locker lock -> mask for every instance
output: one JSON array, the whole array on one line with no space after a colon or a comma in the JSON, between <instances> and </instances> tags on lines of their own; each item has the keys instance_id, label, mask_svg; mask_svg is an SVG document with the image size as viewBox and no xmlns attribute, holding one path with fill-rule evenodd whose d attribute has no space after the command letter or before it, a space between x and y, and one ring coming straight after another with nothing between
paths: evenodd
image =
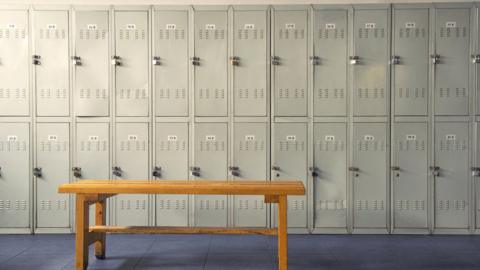
<instances>
[{"instance_id":1,"label":"locker lock","mask_svg":"<svg viewBox=\"0 0 480 270\"><path fill-rule=\"evenodd\" d=\"M72 56L71 58L73 66L74 65L79 65L83 64L81 62L81 58L78 56Z\"/></svg>"},{"instance_id":2,"label":"locker lock","mask_svg":"<svg viewBox=\"0 0 480 270\"><path fill-rule=\"evenodd\" d=\"M39 55L33 55L32 58L32 64L35 65L40 65L41 63L40 58L41 60L41 56Z\"/></svg>"},{"instance_id":3,"label":"locker lock","mask_svg":"<svg viewBox=\"0 0 480 270\"><path fill-rule=\"evenodd\" d=\"M119 66L121 65L120 58L121 57L114 55L116 56L112 56L111 59L111 64L115 66Z\"/></svg>"},{"instance_id":4,"label":"locker lock","mask_svg":"<svg viewBox=\"0 0 480 270\"><path fill-rule=\"evenodd\" d=\"M42 177L42 168L35 167L37 168L33 168L33 175L36 177Z\"/></svg>"},{"instance_id":5,"label":"locker lock","mask_svg":"<svg viewBox=\"0 0 480 270\"><path fill-rule=\"evenodd\" d=\"M316 167L309 167L309 171L311 172L312 177L318 177L319 175L319 169Z\"/></svg>"},{"instance_id":6,"label":"locker lock","mask_svg":"<svg viewBox=\"0 0 480 270\"><path fill-rule=\"evenodd\" d=\"M161 177L161 172L162 168L158 166L155 166L152 172L153 177L157 177L157 178Z\"/></svg>"},{"instance_id":7,"label":"locker lock","mask_svg":"<svg viewBox=\"0 0 480 270\"><path fill-rule=\"evenodd\" d=\"M79 167L74 167L72 168L73 174L76 178L80 178L82 177L81 168Z\"/></svg>"},{"instance_id":8,"label":"locker lock","mask_svg":"<svg viewBox=\"0 0 480 270\"><path fill-rule=\"evenodd\" d=\"M476 55L471 55L472 61L472 63L480 63L480 55L478 54Z\"/></svg>"},{"instance_id":9,"label":"locker lock","mask_svg":"<svg viewBox=\"0 0 480 270\"><path fill-rule=\"evenodd\" d=\"M355 65L359 64L359 56L350 56L349 59L349 61L351 65Z\"/></svg>"},{"instance_id":10,"label":"locker lock","mask_svg":"<svg viewBox=\"0 0 480 270\"><path fill-rule=\"evenodd\" d=\"M274 65L279 65L280 63L280 57L278 56L272 56L271 59L271 64Z\"/></svg>"},{"instance_id":11,"label":"locker lock","mask_svg":"<svg viewBox=\"0 0 480 270\"><path fill-rule=\"evenodd\" d=\"M438 64L440 61L440 55L436 54L432 54L431 56L430 54L430 57L432 61L433 64Z\"/></svg>"},{"instance_id":12,"label":"locker lock","mask_svg":"<svg viewBox=\"0 0 480 270\"><path fill-rule=\"evenodd\" d=\"M191 175L196 177L200 177L200 167L192 166L194 167L190 167Z\"/></svg>"},{"instance_id":13,"label":"locker lock","mask_svg":"<svg viewBox=\"0 0 480 270\"><path fill-rule=\"evenodd\" d=\"M394 56L393 55L391 59L391 63L392 65L396 65L400 64L400 57L395 55Z\"/></svg>"},{"instance_id":14,"label":"locker lock","mask_svg":"<svg viewBox=\"0 0 480 270\"><path fill-rule=\"evenodd\" d=\"M310 56L310 58L309 58L311 62L312 65L319 65L320 63L320 57L316 56Z\"/></svg>"},{"instance_id":15,"label":"locker lock","mask_svg":"<svg viewBox=\"0 0 480 270\"><path fill-rule=\"evenodd\" d=\"M112 168L112 174L118 177L121 177L122 175L122 171L120 167L116 166L115 166L113 167Z\"/></svg>"},{"instance_id":16,"label":"locker lock","mask_svg":"<svg viewBox=\"0 0 480 270\"><path fill-rule=\"evenodd\" d=\"M432 173L432 175L436 177L440 175L440 167L436 166L430 166L430 169Z\"/></svg>"},{"instance_id":17,"label":"locker lock","mask_svg":"<svg viewBox=\"0 0 480 270\"><path fill-rule=\"evenodd\" d=\"M200 66L200 58L198 57L192 57L190 58L192 65L196 66Z\"/></svg>"},{"instance_id":18,"label":"locker lock","mask_svg":"<svg viewBox=\"0 0 480 270\"><path fill-rule=\"evenodd\" d=\"M398 177L400 176L399 170L400 172L400 167L396 166L392 166L391 169L391 170L395 172L395 176Z\"/></svg>"},{"instance_id":19,"label":"locker lock","mask_svg":"<svg viewBox=\"0 0 480 270\"><path fill-rule=\"evenodd\" d=\"M231 65L236 66L238 66L239 65L240 57L236 56L232 56L231 55L230 60Z\"/></svg>"},{"instance_id":20,"label":"locker lock","mask_svg":"<svg viewBox=\"0 0 480 270\"><path fill-rule=\"evenodd\" d=\"M161 65L161 58L158 56L154 56L152 59L152 64L155 65Z\"/></svg>"},{"instance_id":21,"label":"locker lock","mask_svg":"<svg viewBox=\"0 0 480 270\"><path fill-rule=\"evenodd\" d=\"M476 177L480 176L480 167L473 167L471 168L472 174L472 176Z\"/></svg>"},{"instance_id":22,"label":"locker lock","mask_svg":"<svg viewBox=\"0 0 480 270\"><path fill-rule=\"evenodd\" d=\"M229 169L232 176L238 176L236 177L240 176L239 169L239 167L235 166L230 166Z\"/></svg>"},{"instance_id":23,"label":"locker lock","mask_svg":"<svg viewBox=\"0 0 480 270\"><path fill-rule=\"evenodd\" d=\"M357 167L349 167L348 170L354 173L354 176L357 177L359 176L359 171L361 170Z\"/></svg>"},{"instance_id":24,"label":"locker lock","mask_svg":"<svg viewBox=\"0 0 480 270\"><path fill-rule=\"evenodd\" d=\"M280 175L280 173L279 173L281 169L280 168L279 166L273 166L272 165L271 170L276 172L275 175L277 177L281 176Z\"/></svg>"}]
</instances>

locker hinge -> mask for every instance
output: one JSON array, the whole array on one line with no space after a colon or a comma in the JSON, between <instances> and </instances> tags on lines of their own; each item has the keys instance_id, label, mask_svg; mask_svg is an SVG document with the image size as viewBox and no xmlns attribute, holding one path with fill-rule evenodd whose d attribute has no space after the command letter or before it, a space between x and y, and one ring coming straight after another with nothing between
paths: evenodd
<instances>
[{"instance_id":1,"label":"locker hinge","mask_svg":"<svg viewBox=\"0 0 480 270\"><path fill-rule=\"evenodd\" d=\"M196 177L200 177L200 167L192 166L191 168L190 166L191 175Z\"/></svg>"},{"instance_id":2,"label":"locker hinge","mask_svg":"<svg viewBox=\"0 0 480 270\"><path fill-rule=\"evenodd\" d=\"M319 175L319 169L316 167L309 167L309 171L311 172L311 176L314 177L318 177Z\"/></svg>"},{"instance_id":3,"label":"locker hinge","mask_svg":"<svg viewBox=\"0 0 480 270\"><path fill-rule=\"evenodd\" d=\"M79 65L83 64L81 62L81 58L78 56L72 56L71 58L73 66L74 65Z\"/></svg>"},{"instance_id":4,"label":"locker hinge","mask_svg":"<svg viewBox=\"0 0 480 270\"><path fill-rule=\"evenodd\" d=\"M161 58L158 56L153 56L152 59L152 65L161 65Z\"/></svg>"},{"instance_id":5,"label":"locker hinge","mask_svg":"<svg viewBox=\"0 0 480 270\"><path fill-rule=\"evenodd\" d=\"M239 169L239 167L235 166L231 166L230 165L229 170L232 176L236 176L236 177L240 176Z\"/></svg>"},{"instance_id":6,"label":"locker hinge","mask_svg":"<svg viewBox=\"0 0 480 270\"><path fill-rule=\"evenodd\" d=\"M311 62L312 65L319 65L320 63L320 57L316 56L310 56L310 58L309 58Z\"/></svg>"},{"instance_id":7,"label":"locker hinge","mask_svg":"<svg viewBox=\"0 0 480 270\"><path fill-rule=\"evenodd\" d=\"M391 63L392 65L396 65L400 64L400 57L395 55L394 56L393 55L391 59Z\"/></svg>"},{"instance_id":8,"label":"locker hinge","mask_svg":"<svg viewBox=\"0 0 480 270\"><path fill-rule=\"evenodd\" d=\"M438 166L430 166L430 170L431 170L433 176L437 177L440 176L440 167Z\"/></svg>"},{"instance_id":9,"label":"locker hinge","mask_svg":"<svg viewBox=\"0 0 480 270\"><path fill-rule=\"evenodd\" d=\"M33 55L32 58L32 64L35 65L40 65L41 63L40 58L41 60L41 56L39 55Z\"/></svg>"},{"instance_id":10,"label":"locker hinge","mask_svg":"<svg viewBox=\"0 0 480 270\"><path fill-rule=\"evenodd\" d=\"M161 176L161 174L162 168L158 166L155 166L152 172L152 176L155 177L160 178Z\"/></svg>"},{"instance_id":11,"label":"locker hinge","mask_svg":"<svg viewBox=\"0 0 480 270\"><path fill-rule=\"evenodd\" d=\"M115 166L113 167L112 168L112 174L118 177L121 177L122 175L122 171L120 167L116 166Z\"/></svg>"},{"instance_id":12,"label":"locker hinge","mask_svg":"<svg viewBox=\"0 0 480 270\"><path fill-rule=\"evenodd\" d=\"M35 167L37 168L33 168L33 175L36 177L40 177L38 178L42 177L42 168Z\"/></svg>"},{"instance_id":13,"label":"locker hinge","mask_svg":"<svg viewBox=\"0 0 480 270\"><path fill-rule=\"evenodd\" d=\"M80 178L82 177L81 168L79 167L74 167L72 168L73 174L76 178Z\"/></svg>"}]
</instances>

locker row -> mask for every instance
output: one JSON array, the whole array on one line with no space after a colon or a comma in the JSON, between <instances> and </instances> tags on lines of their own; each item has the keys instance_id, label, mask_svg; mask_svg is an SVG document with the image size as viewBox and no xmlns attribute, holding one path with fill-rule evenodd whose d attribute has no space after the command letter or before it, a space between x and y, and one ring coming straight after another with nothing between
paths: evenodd
<instances>
[{"instance_id":1,"label":"locker row","mask_svg":"<svg viewBox=\"0 0 480 270\"><path fill-rule=\"evenodd\" d=\"M0 228L11 233L14 228L28 230L33 225L36 231L69 230L73 222L71 196L56 193L59 184L82 179L134 179L171 180L176 179L203 180L255 180L276 181L296 179L304 181L309 195L289 198L289 227L295 232L390 232L468 232L479 227L480 188L475 179L480 176L478 142L478 123L447 118L434 122L434 137L430 131L432 125L427 121L393 122L391 129L387 122L281 122L270 124L263 122L199 122L192 125L185 122L159 122L154 124L134 122L109 123L99 122L81 122L73 126L67 122L42 122L32 126L28 123L0 123ZM189 196L179 195L151 196L121 195L110 201L108 211L110 224L131 225L234 226L261 227L273 225L275 211L258 196Z\"/></svg>"},{"instance_id":2,"label":"locker row","mask_svg":"<svg viewBox=\"0 0 480 270\"><path fill-rule=\"evenodd\" d=\"M479 114L476 81L480 52L478 41L477 7L473 4L313 6L265 6L101 7L63 7L33 6L28 9L4 7L0 10L0 77L0 116L55 116L183 117L190 116L286 117L329 116L426 116L432 114L442 116L463 116Z\"/></svg>"}]
</instances>

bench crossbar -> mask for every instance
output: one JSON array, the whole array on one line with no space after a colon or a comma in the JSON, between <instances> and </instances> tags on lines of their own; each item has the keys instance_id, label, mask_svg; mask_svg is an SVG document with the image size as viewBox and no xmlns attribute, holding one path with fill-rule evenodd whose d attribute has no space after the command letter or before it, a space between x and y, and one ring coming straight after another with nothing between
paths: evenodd
<instances>
[{"instance_id":1,"label":"bench crossbar","mask_svg":"<svg viewBox=\"0 0 480 270\"><path fill-rule=\"evenodd\" d=\"M277 229L249 228L235 228L213 227L167 227L137 226L90 226L89 231L92 233L111 233L134 234L249 234L264 235L277 236Z\"/></svg>"}]
</instances>

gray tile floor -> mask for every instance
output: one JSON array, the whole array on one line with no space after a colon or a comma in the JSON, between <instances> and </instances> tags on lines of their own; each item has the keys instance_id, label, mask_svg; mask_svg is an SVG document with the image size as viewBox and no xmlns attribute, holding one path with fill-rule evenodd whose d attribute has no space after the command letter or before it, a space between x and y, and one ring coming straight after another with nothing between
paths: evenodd
<instances>
[{"instance_id":1,"label":"gray tile floor","mask_svg":"<svg viewBox=\"0 0 480 270\"><path fill-rule=\"evenodd\" d=\"M289 235L289 270L318 269L338 270L343 269L380 269L384 270L415 269L449 270L454 269L480 269L480 236L426 236L382 235ZM276 241L273 237L263 236L241 236L231 235L227 236L207 235L109 235L107 239L107 260L98 260L90 254L89 269L145 269L212 270L216 269L271 270L276 268ZM0 269L19 270L27 269L38 270L74 269L74 235L0 235Z\"/></svg>"}]
</instances>

